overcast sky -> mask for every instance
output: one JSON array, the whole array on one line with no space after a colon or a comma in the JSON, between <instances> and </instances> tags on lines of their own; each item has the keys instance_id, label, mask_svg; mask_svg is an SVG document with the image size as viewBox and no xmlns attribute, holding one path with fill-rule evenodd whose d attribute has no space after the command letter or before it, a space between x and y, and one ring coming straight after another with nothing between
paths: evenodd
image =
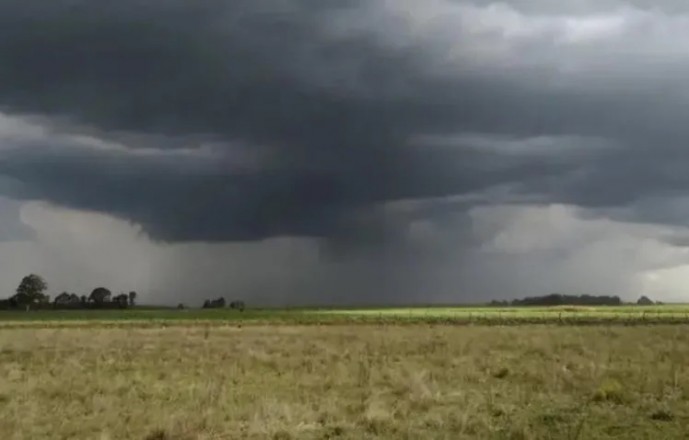
<instances>
[{"instance_id":1,"label":"overcast sky","mask_svg":"<svg viewBox=\"0 0 689 440\"><path fill-rule=\"evenodd\" d=\"M689 48L689 3L677 0L508 0L503 2L446 0L122 0L117 2L66 0L0 1L0 290L10 295L23 275L36 271L46 277L52 294L64 290L86 293L100 284L118 291L138 290L142 301L195 304L214 295L276 305L314 303L471 302L559 292L615 294L632 301L643 293L664 301L689 301Z\"/></svg>"}]
</instances>

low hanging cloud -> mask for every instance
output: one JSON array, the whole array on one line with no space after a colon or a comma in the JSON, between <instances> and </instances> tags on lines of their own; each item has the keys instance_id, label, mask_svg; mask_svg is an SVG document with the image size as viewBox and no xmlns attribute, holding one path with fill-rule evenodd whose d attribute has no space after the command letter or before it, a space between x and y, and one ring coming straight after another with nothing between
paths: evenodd
<instances>
[{"instance_id":1,"label":"low hanging cloud","mask_svg":"<svg viewBox=\"0 0 689 440\"><path fill-rule=\"evenodd\" d=\"M677 248L680 256L661 260L665 268L682 266L687 222L684 208L689 181L681 165L689 159L686 82L689 72L689 7L679 1L579 0L560 4L538 0L484 1L435 0L335 1L280 0L228 1L124 1L106 5L60 0L38 4L9 0L0 4L0 195L20 203L34 201L85 215L104 215L142 227L139 235L157 246L253 246L297 239L313 252L306 260L327 261L338 270L306 264L301 270L323 270L323 286L335 279L358 279L357 289L422 291L429 285L444 299L460 287L493 293L500 282L485 269L499 262L505 285L522 276L510 269L521 266L507 248L485 255L489 240L478 225L509 211L506 230L526 212L548 212L549 206L568 206L570 220L555 217L552 221L610 221L617 228L634 228L633 242L648 233L664 250ZM598 285L634 290L627 282L612 282L659 269L652 257L599 279ZM563 273L579 274L583 259L565 262ZM17 227L0 229L0 240L22 235ZM522 290L547 288L526 276ZM295 285L288 292L323 289L322 285ZM522 250L537 259L537 245ZM447 275L459 267L463 279ZM562 284L573 285L564 274Z\"/></svg>"}]
</instances>

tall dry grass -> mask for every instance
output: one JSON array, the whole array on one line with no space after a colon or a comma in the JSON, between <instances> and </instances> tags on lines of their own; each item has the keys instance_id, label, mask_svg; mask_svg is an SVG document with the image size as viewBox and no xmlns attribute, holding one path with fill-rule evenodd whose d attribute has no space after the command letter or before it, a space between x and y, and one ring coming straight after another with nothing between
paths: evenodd
<instances>
[{"instance_id":1,"label":"tall dry grass","mask_svg":"<svg viewBox=\"0 0 689 440\"><path fill-rule=\"evenodd\" d=\"M557 327L543 326L503 327L397 326L355 326L145 328L89 328L3 329L0 333L0 439L357 439L587 439L684 438L689 421L689 326L623 327Z\"/></svg>"}]
</instances>

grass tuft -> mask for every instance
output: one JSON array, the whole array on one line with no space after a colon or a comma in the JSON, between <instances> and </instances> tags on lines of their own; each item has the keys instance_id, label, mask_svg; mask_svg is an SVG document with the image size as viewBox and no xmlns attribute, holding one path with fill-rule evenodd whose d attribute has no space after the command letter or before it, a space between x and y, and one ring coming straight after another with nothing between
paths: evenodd
<instances>
[{"instance_id":1,"label":"grass tuft","mask_svg":"<svg viewBox=\"0 0 689 440\"><path fill-rule=\"evenodd\" d=\"M157 429L148 434L145 438L145 440L172 440L172 436L168 434L165 430L161 429Z\"/></svg>"},{"instance_id":2,"label":"grass tuft","mask_svg":"<svg viewBox=\"0 0 689 440\"><path fill-rule=\"evenodd\" d=\"M666 422L674 420L674 417L672 413L666 410L657 410L651 414L650 418L655 421L662 421Z\"/></svg>"},{"instance_id":3,"label":"grass tuft","mask_svg":"<svg viewBox=\"0 0 689 440\"><path fill-rule=\"evenodd\" d=\"M509 374L509 369L505 367L503 367L493 372L493 377L500 379L506 378Z\"/></svg>"},{"instance_id":4,"label":"grass tuft","mask_svg":"<svg viewBox=\"0 0 689 440\"><path fill-rule=\"evenodd\" d=\"M606 379L594 392L592 400L596 402L609 402L617 404L623 404L626 398L624 386L619 381L612 379Z\"/></svg>"}]
</instances>

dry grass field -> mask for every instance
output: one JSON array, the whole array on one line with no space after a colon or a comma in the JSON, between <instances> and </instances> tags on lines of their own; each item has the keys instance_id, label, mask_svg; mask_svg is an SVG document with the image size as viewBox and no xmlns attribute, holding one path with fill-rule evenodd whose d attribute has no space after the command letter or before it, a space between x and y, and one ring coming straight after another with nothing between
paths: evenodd
<instances>
[{"instance_id":1,"label":"dry grass field","mask_svg":"<svg viewBox=\"0 0 689 440\"><path fill-rule=\"evenodd\" d=\"M179 439L602 439L687 438L689 422L689 325L575 327L541 325L508 327L407 325L251 326L64 328L7 328L0 330L0 439Z\"/></svg>"}]
</instances>

